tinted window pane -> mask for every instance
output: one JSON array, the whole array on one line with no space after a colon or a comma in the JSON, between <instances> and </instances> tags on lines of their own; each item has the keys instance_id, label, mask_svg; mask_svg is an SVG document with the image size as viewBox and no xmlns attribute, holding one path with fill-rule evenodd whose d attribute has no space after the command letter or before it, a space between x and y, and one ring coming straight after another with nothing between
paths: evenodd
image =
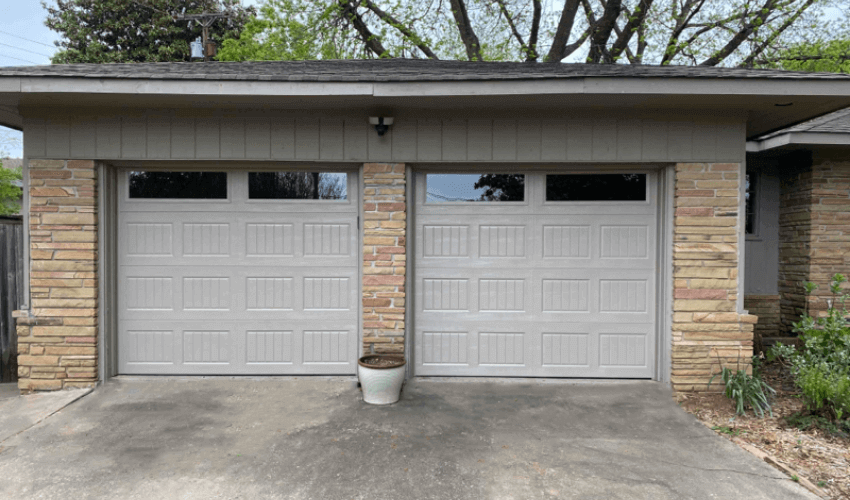
<instances>
[{"instance_id":1,"label":"tinted window pane","mask_svg":"<svg viewBox=\"0 0 850 500\"><path fill-rule=\"evenodd\" d=\"M546 201L646 201L646 174L577 174L573 175L546 175Z\"/></svg>"},{"instance_id":2,"label":"tinted window pane","mask_svg":"<svg viewBox=\"0 0 850 500\"><path fill-rule=\"evenodd\" d=\"M347 200L347 174L343 173L311 172L250 172L249 177L249 199L299 199L322 200Z\"/></svg>"},{"instance_id":3,"label":"tinted window pane","mask_svg":"<svg viewBox=\"0 0 850 500\"><path fill-rule=\"evenodd\" d=\"M129 198L184 199L227 199L227 174L223 172L176 172L154 171L135 171L129 173Z\"/></svg>"},{"instance_id":4,"label":"tinted window pane","mask_svg":"<svg viewBox=\"0 0 850 500\"><path fill-rule=\"evenodd\" d=\"M756 207L757 185L757 176L752 174L747 174L746 177L745 195L746 213L745 229L747 234L751 235L756 234Z\"/></svg>"},{"instance_id":5,"label":"tinted window pane","mask_svg":"<svg viewBox=\"0 0 850 500\"><path fill-rule=\"evenodd\" d=\"M426 174L427 193L426 202L432 203L493 201L514 202L524 201L525 187L525 175L521 174Z\"/></svg>"}]
</instances>

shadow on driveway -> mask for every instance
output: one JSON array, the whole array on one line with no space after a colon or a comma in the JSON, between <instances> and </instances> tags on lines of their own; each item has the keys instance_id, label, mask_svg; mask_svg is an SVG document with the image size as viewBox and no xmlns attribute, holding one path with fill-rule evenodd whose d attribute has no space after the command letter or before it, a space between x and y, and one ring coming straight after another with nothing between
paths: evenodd
<instances>
[{"instance_id":1,"label":"shadow on driveway","mask_svg":"<svg viewBox=\"0 0 850 500\"><path fill-rule=\"evenodd\" d=\"M210 498L353 499L541 499L548 498L627 499L737 498L768 499L816 498L780 473L709 430L676 406L668 390L654 382L607 384L457 382L416 380L406 386L401 403L387 407L365 406L351 380L338 378L198 379L116 379L33 428L6 441L0 451L0 498L71 498L206 499Z\"/></svg>"}]
</instances>

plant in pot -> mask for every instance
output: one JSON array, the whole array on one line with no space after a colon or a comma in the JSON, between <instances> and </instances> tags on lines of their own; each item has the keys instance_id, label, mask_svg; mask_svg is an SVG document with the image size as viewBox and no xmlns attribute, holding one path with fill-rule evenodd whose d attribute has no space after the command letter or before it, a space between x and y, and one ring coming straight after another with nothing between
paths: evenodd
<instances>
[{"instance_id":1,"label":"plant in pot","mask_svg":"<svg viewBox=\"0 0 850 500\"><path fill-rule=\"evenodd\" d=\"M361 385L364 401L369 404L382 405L392 404L399 400L401 388L405 377L405 360L402 356L382 355L369 355L361 357L358 361L358 376Z\"/></svg>"}]
</instances>

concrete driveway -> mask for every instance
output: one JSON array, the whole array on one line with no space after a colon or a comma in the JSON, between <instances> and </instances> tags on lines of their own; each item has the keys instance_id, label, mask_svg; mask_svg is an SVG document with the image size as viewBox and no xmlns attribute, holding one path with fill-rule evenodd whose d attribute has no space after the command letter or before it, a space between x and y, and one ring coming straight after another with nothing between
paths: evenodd
<instances>
[{"instance_id":1,"label":"concrete driveway","mask_svg":"<svg viewBox=\"0 0 850 500\"><path fill-rule=\"evenodd\" d=\"M592 384L455 382L418 380L407 385L401 403L388 407L366 406L351 379L247 379L211 378L205 379L116 379L30 429L0 443L0 498L79 499L97 498L148 499L274 498L289 499L518 499L569 498L594 499L707 499L724 498L769 499L816 498L779 472L710 431L676 406L669 391L657 383Z\"/></svg>"}]
</instances>

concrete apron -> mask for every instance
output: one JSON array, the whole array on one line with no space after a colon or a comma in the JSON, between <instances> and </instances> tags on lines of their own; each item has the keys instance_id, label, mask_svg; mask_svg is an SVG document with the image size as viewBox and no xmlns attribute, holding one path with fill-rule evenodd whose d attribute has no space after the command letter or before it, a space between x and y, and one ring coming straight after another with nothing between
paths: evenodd
<instances>
[{"instance_id":1,"label":"concrete apron","mask_svg":"<svg viewBox=\"0 0 850 500\"><path fill-rule=\"evenodd\" d=\"M406 385L401 402L387 407L365 406L350 378L299 378L267 379L202 378L196 379L117 379L27 431L5 441L0 458L0 498L136 498L427 499L491 498L496 499L576 498L589 499L641 499L724 498L773 499L816 498L781 473L718 436L676 406L668 389L656 383L578 384L415 381Z\"/></svg>"},{"instance_id":2,"label":"concrete apron","mask_svg":"<svg viewBox=\"0 0 850 500\"><path fill-rule=\"evenodd\" d=\"M16 382L12 384L1 384L0 391L0 454L5 441L18 434L25 431L91 392L91 389L79 389L33 394L21 396Z\"/></svg>"}]
</instances>

